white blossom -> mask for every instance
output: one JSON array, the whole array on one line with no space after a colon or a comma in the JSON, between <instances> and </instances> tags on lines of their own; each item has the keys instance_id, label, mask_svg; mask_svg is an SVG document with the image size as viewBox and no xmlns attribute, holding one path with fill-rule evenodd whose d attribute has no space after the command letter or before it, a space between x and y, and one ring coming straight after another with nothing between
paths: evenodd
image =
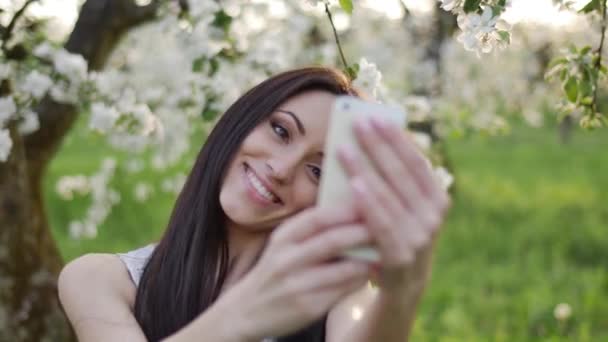
<instances>
[{"instance_id":1,"label":"white blossom","mask_svg":"<svg viewBox=\"0 0 608 342\"><path fill-rule=\"evenodd\" d=\"M377 66L373 63L369 63L365 58L361 58L359 62L359 70L356 78L353 83L355 87L362 90L367 94L371 95L374 99L376 98L377 90L380 84L382 78L382 74L378 71Z\"/></svg>"},{"instance_id":2,"label":"white blossom","mask_svg":"<svg viewBox=\"0 0 608 342\"><path fill-rule=\"evenodd\" d=\"M411 135L414 142L418 147L424 151L428 151L430 149L432 141L430 136L429 135L425 133L411 131Z\"/></svg>"},{"instance_id":3,"label":"white blossom","mask_svg":"<svg viewBox=\"0 0 608 342\"><path fill-rule=\"evenodd\" d=\"M131 159L126 162L125 167L126 171L129 173L137 173L143 170L144 168L144 163L139 159Z\"/></svg>"},{"instance_id":4,"label":"white blossom","mask_svg":"<svg viewBox=\"0 0 608 342\"><path fill-rule=\"evenodd\" d=\"M9 96L0 98L0 127L4 126L7 122L13 118L17 111L17 108L12 96Z\"/></svg>"},{"instance_id":5,"label":"white blossom","mask_svg":"<svg viewBox=\"0 0 608 342\"><path fill-rule=\"evenodd\" d=\"M147 105L140 104L133 107L132 113L133 117L137 123L139 128L139 134L146 136L154 132L158 128L160 127L160 123L157 119L152 113L150 109Z\"/></svg>"},{"instance_id":6,"label":"white blossom","mask_svg":"<svg viewBox=\"0 0 608 342\"><path fill-rule=\"evenodd\" d=\"M89 191L92 199L92 204L88 209L84 219L80 221L75 221L71 223L69 228L70 234L74 239L83 238L94 238L97 234L98 227L107 217L111 211L112 207L120 202L120 194L115 190L108 186L114 174L116 167L116 160L112 158L105 158L102 163L100 170L89 177L77 176L71 179L62 178L62 188L58 186L58 191L63 191L67 197L71 196L71 190L76 189L83 191Z\"/></svg>"},{"instance_id":7,"label":"white blossom","mask_svg":"<svg viewBox=\"0 0 608 342\"><path fill-rule=\"evenodd\" d=\"M22 120L19 124L18 129L19 133L23 135L27 135L32 133L38 130L40 126L39 118L37 113L31 110L26 110L22 115Z\"/></svg>"},{"instance_id":8,"label":"white blossom","mask_svg":"<svg viewBox=\"0 0 608 342\"><path fill-rule=\"evenodd\" d=\"M422 121L429 118L431 115L432 109L432 105L428 97L424 96L416 96L412 95L406 97L403 102L403 105L407 113L408 121Z\"/></svg>"},{"instance_id":9,"label":"white blossom","mask_svg":"<svg viewBox=\"0 0 608 342\"><path fill-rule=\"evenodd\" d=\"M0 162L6 162L8 159L8 157L12 148L12 144L13 144L11 139L9 130L0 128Z\"/></svg>"},{"instance_id":10,"label":"white blossom","mask_svg":"<svg viewBox=\"0 0 608 342\"><path fill-rule=\"evenodd\" d=\"M37 70L33 70L27 75L25 79L21 85L21 89L25 92L30 94L36 99L41 99L46 93L49 89L53 83L50 77L41 73Z\"/></svg>"},{"instance_id":11,"label":"white blossom","mask_svg":"<svg viewBox=\"0 0 608 342\"><path fill-rule=\"evenodd\" d=\"M134 190L134 195L135 199L139 202L144 202L151 196L152 192L152 188L149 184L142 182L138 182L135 187Z\"/></svg>"},{"instance_id":12,"label":"white blossom","mask_svg":"<svg viewBox=\"0 0 608 342\"><path fill-rule=\"evenodd\" d=\"M203 16L207 16L213 18L214 14L221 9L217 2L212 0L188 0L189 13L192 17L199 18ZM202 25L206 26L206 23L202 23Z\"/></svg>"},{"instance_id":13,"label":"white blossom","mask_svg":"<svg viewBox=\"0 0 608 342\"><path fill-rule=\"evenodd\" d=\"M439 182L439 183L443 188L447 190L452 184L454 179L452 174L450 174L448 170L443 167L439 166L434 169L434 173L436 178Z\"/></svg>"},{"instance_id":14,"label":"white blossom","mask_svg":"<svg viewBox=\"0 0 608 342\"><path fill-rule=\"evenodd\" d=\"M59 179L56 185L56 191L62 199L67 200L73 199L74 194L77 193L83 195L89 193L91 189L89 182L86 176L82 175L78 175L74 176L65 176Z\"/></svg>"},{"instance_id":15,"label":"white blossom","mask_svg":"<svg viewBox=\"0 0 608 342\"><path fill-rule=\"evenodd\" d=\"M458 10L463 3L463 0L439 0L441 3L440 7L444 10L447 11L453 11Z\"/></svg>"},{"instance_id":16,"label":"white blossom","mask_svg":"<svg viewBox=\"0 0 608 342\"><path fill-rule=\"evenodd\" d=\"M13 74L13 68L11 64L7 63L0 63L0 80L2 80L10 78Z\"/></svg>"},{"instance_id":17,"label":"white blossom","mask_svg":"<svg viewBox=\"0 0 608 342\"><path fill-rule=\"evenodd\" d=\"M77 104L79 101L78 93L79 89L79 84L73 83L68 83L62 80L54 83L51 87L49 92L51 97L54 100L61 103Z\"/></svg>"},{"instance_id":18,"label":"white blossom","mask_svg":"<svg viewBox=\"0 0 608 342\"><path fill-rule=\"evenodd\" d=\"M467 14L463 13L459 14L457 19L458 25L462 32L457 38L464 46L469 51L475 51L478 55L491 52L495 47L504 48L508 42L501 34L507 34L510 29L509 25L503 20L499 20L498 16L494 16L492 8L486 5L483 10L482 14L474 13Z\"/></svg>"},{"instance_id":19,"label":"white blossom","mask_svg":"<svg viewBox=\"0 0 608 342\"><path fill-rule=\"evenodd\" d=\"M97 237L97 229L96 225L92 222L84 221L72 221L69 226L69 232L70 236L74 239L89 238L89 239Z\"/></svg>"},{"instance_id":20,"label":"white blossom","mask_svg":"<svg viewBox=\"0 0 608 342\"><path fill-rule=\"evenodd\" d=\"M562 321L564 321L570 318L572 314L572 310L571 306L567 303L559 303L554 309L554 316L557 320Z\"/></svg>"},{"instance_id":21,"label":"white blossom","mask_svg":"<svg viewBox=\"0 0 608 342\"><path fill-rule=\"evenodd\" d=\"M170 193L174 193L176 194L180 192L186 180L187 176L183 173L178 173L172 178L167 178L162 181L161 185L161 189L165 192Z\"/></svg>"},{"instance_id":22,"label":"white blossom","mask_svg":"<svg viewBox=\"0 0 608 342\"><path fill-rule=\"evenodd\" d=\"M91 114L89 123L89 127L94 130L105 133L111 130L120 116L120 114L115 108L106 106L105 104L97 102L91 105Z\"/></svg>"},{"instance_id":23,"label":"white blossom","mask_svg":"<svg viewBox=\"0 0 608 342\"><path fill-rule=\"evenodd\" d=\"M66 77L70 82L78 84L85 80L87 76L87 64L86 60L82 56L78 54L74 54L70 53L64 49L61 49L54 54L53 58L53 62L55 70L60 74Z\"/></svg>"},{"instance_id":24,"label":"white blossom","mask_svg":"<svg viewBox=\"0 0 608 342\"><path fill-rule=\"evenodd\" d=\"M98 93L101 95L111 99L116 94L117 90L122 88L121 79L120 74L115 70L112 69L101 72L96 71L90 73L90 78L93 82Z\"/></svg>"},{"instance_id":25,"label":"white blossom","mask_svg":"<svg viewBox=\"0 0 608 342\"><path fill-rule=\"evenodd\" d=\"M55 50L51 45L50 43L45 41L37 46L36 46L32 52L34 56L44 59L50 59L54 56L55 52Z\"/></svg>"}]
</instances>

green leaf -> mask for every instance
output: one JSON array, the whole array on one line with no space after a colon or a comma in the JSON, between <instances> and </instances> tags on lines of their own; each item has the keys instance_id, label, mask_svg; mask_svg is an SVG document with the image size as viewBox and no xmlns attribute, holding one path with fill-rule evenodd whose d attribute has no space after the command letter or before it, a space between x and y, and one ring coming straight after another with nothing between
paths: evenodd
<instances>
[{"instance_id":1,"label":"green leaf","mask_svg":"<svg viewBox=\"0 0 608 342\"><path fill-rule=\"evenodd\" d=\"M342 9L349 14L352 14L353 10L353 4L352 0L339 0L339 3Z\"/></svg>"},{"instance_id":2,"label":"green leaf","mask_svg":"<svg viewBox=\"0 0 608 342\"><path fill-rule=\"evenodd\" d=\"M219 62L216 58L212 58L209 62L210 62L210 65L209 76L214 76L217 71L219 68Z\"/></svg>"},{"instance_id":3,"label":"green leaf","mask_svg":"<svg viewBox=\"0 0 608 342\"><path fill-rule=\"evenodd\" d=\"M592 46L586 46L582 48L579 53L581 56L586 54L590 52L592 48L590 47Z\"/></svg>"},{"instance_id":4,"label":"green leaf","mask_svg":"<svg viewBox=\"0 0 608 342\"><path fill-rule=\"evenodd\" d=\"M463 8L464 8L465 13L469 13L475 11L477 11L481 2L481 0L465 0Z\"/></svg>"},{"instance_id":5,"label":"green leaf","mask_svg":"<svg viewBox=\"0 0 608 342\"><path fill-rule=\"evenodd\" d=\"M562 82L565 81L568 74L568 70L565 68L561 70L560 75L560 79Z\"/></svg>"},{"instance_id":6,"label":"green leaf","mask_svg":"<svg viewBox=\"0 0 608 342\"><path fill-rule=\"evenodd\" d=\"M588 13L593 11L596 10L599 12L601 9L601 5L600 0L592 0L584 6L580 11L579 9L579 13Z\"/></svg>"},{"instance_id":7,"label":"green leaf","mask_svg":"<svg viewBox=\"0 0 608 342\"><path fill-rule=\"evenodd\" d=\"M593 102L593 98L590 96L582 98L580 102L582 103L580 104L586 105L587 105L587 106L592 104Z\"/></svg>"},{"instance_id":8,"label":"green leaf","mask_svg":"<svg viewBox=\"0 0 608 342\"><path fill-rule=\"evenodd\" d=\"M511 36L510 32L506 31L498 31L498 33L502 41L507 42L505 43L510 44L511 40Z\"/></svg>"},{"instance_id":9,"label":"green leaf","mask_svg":"<svg viewBox=\"0 0 608 342\"><path fill-rule=\"evenodd\" d=\"M212 25L221 29L225 32L228 32L233 19L232 17L227 14L224 10L221 10L215 13L214 21L212 23Z\"/></svg>"},{"instance_id":10,"label":"green leaf","mask_svg":"<svg viewBox=\"0 0 608 342\"><path fill-rule=\"evenodd\" d=\"M211 122L221 113L217 110L211 109L209 108L205 108L202 113L202 119L206 122Z\"/></svg>"},{"instance_id":11,"label":"green leaf","mask_svg":"<svg viewBox=\"0 0 608 342\"><path fill-rule=\"evenodd\" d=\"M592 96L593 92L593 84L588 80L583 80L579 82L578 87L578 91L583 98L586 97Z\"/></svg>"},{"instance_id":12,"label":"green leaf","mask_svg":"<svg viewBox=\"0 0 608 342\"><path fill-rule=\"evenodd\" d=\"M206 57L203 56L196 59L192 62L192 72L200 72L203 68L204 64L206 61Z\"/></svg>"},{"instance_id":13,"label":"green leaf","mask_svg":"<svg viewBox=\"0 0 608 342\"><path fill-rule=\"evenodd\" d=\"M352 66L348 66L345 71L347 73L351 80L355 80L356 79L358 74L358 70L357 70Z\"/></svg>"},{"instance_id":14,"label":"green leaf","mask_svg":"<svg viewBox=\"0 0 608 342\"><path fill-rule=\"evenodd\" d=\"M547 67L549 69L550 69L558 65L568 63L568 59L564 57L557 57L552 60Z\"/></svg>"},{"instance_id":15,"label":"green leaf","mask_svg":"<svg viewBox=\"0 0 608 342\"><path fill-rule=\"evenodd\" d=\"M575 77L569 77L565 83L563 85L564 93L565 91L568 100L573 103L576 103L578 96L579 89L578 88L578 83Z\"/></svg>"}]
</instances>

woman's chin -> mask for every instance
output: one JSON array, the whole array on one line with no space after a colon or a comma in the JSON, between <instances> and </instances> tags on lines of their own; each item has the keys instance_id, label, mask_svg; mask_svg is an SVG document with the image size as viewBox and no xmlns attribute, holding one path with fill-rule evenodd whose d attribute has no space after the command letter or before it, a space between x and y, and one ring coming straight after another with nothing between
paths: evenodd
<instances>
[{"instance_id":1,"label":"woman's chin","mask_svg":"<svg viewBox=\"0 0 608 342\"><path fill-rule=\"evenodd\" d=\"M269 218L264 218L246 213L235 213L225 212L227 217L228 221L231 225L241 229L245 229L251 231L260 232L270 230L277 226L281 220L275 218L267 217Z\"/></svg>"}]
</instances>

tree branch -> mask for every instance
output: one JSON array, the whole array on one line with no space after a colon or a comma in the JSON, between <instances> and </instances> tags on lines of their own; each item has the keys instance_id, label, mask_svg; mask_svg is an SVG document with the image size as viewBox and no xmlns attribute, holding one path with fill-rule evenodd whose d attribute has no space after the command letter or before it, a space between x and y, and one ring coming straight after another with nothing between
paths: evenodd
<instances>
[{"instance_id":1,"label":"tree branch","mask_svg":"<svg viewBox=\"0 0 608 342\"><path fill-rule=\"evenodd\" d=\"M346 60L337 32L335 25L333 21L333 17L331 11L329 10L329 6L328 2L324 2L325 8L326 13L328 17L333 30L334 36L338 47L342 62L343 62L345 70L346 68L347 70L349 66Z\"/></svg>"},{"instance_id":2,"label":"tree branch","mask_svg":"<svg viewBox=\"0 0 608 342\"><path fill-rule=\"evenodd\" d=\"M6 50L8 42L12 36L12 32L18 20L25 12L28 6L34 2L39 0L27 0L24 4L14 15L2 36L2 43L1 48L6 54L7 52Z\"/></svg>"}]
</instances>

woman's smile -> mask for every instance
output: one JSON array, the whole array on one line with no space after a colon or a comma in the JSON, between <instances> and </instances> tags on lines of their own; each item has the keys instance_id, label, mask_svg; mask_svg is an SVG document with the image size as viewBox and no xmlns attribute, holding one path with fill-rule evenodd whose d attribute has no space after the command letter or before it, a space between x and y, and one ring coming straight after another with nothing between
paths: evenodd
<instances>
[{"instance_id":1,"label":"woman's smile","mask_svg":"<svg viewBox=\"0 0 608 342\"><path fill-rule=\"evenodd\" d=\"M251 198L257 203L263 205L270 205L274 204L281 205L283 204L282 200L273 192L271 190L265 181L258 177L254 170L249 167L246 163L243 163L244 168L244 180Z\"/></svg>"}]
</instances>

